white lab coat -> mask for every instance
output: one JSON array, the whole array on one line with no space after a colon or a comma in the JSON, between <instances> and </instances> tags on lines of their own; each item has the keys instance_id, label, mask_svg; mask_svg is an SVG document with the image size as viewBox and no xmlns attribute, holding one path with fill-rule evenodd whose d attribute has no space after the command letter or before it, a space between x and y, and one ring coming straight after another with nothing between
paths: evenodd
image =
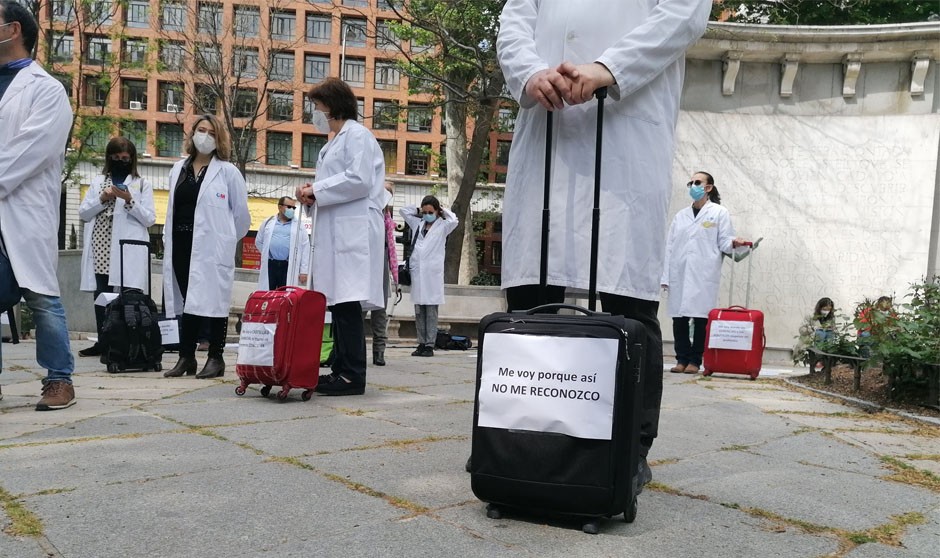
<instances>
[{"instance_id":1,"label":"white lab coat","mask_svg":"<svg viewBox=\"0 0 940 558\"><path fill-rule=\"evenodd\" d=\"M235 258L237 243L249 230L251 220L247 203L247 189L245 181L237 167L230 163L213 157L205 173L197 199L188 289L185 306L173 268L173 245L172 241L174 197L179 177L188 159L179 160L171 169L169 181L170 189L164 234L163 284L167 316L178 316L184 313L208 317L228 317L234 278Z\"/></svg>"},{"instance_id":2,"label":"white lab coat","mask_svg":"<svg viewBox=\"0 0 940 558\"><path fill-rule=\"evenodd\" d=\"M156 219L152 186L145 179L138 177L132 179L128 186L134 205L129 211L123 199L116 197L112 225L109 271L109 286L119 286L121 281L120 256L120 239L150 241L148 228L154 224ZM84 221L83 250L81 265L81 290L91 292L95 291L97 287L95 277L93 232L96 216L105 209L105 205L100 202L100 196L105 184L105 176L99 175L93 179L79 208L79 217ZM124 287L146 290L149 283L150 264L147 250L140 246L126 246L124 250Z\"/></svg>"},{"instance_id":3,"label":"white lab coat","mask_svg":"<svg viewBox=\"0 0 940 558\"><path fill-rule=\"evenodd\" d=\"M306 227L301 227L300 211L296 210L296 214L291 223L290 243L288 260L287 285L299 285L299 274L306 274L309 268L310 247L309 238L309 232ZM264 221L259 229L255 239L255 244L261 255L261 266L259 272L258 290L269 290L268 273L268 257L270 246L270 240L273 233L275 222L279 216L275 215ZM299 258L300 266L296 268L296 263ZM300 239L299 246L297 241L298 237Z\"/></svg>"},{"instance_id":4,"label":"white lab coat","mask_svg":"<svg viewBox=\"0 0 940 558\"><path fill-rule=\"evenodd\" d=\"M444 303L444 270L446 237L457 227L459 222L457 216L447 208L442 208L445 218L436 220L425 235L419 233L409 260L412 279L410 294L414 305L440 305ZM400 208L399 212L410 228L412 236L422 230L425 225L418 207ZM413 238L407 240L412 243Z\"/></svg>"},{"instance_id":5,"label":"white lab coat","mask_svg":"<svg viewBox=\"0 0 940 558\"><path fill-rule=\"evenodd\" d=\"M512 95L521 103L510 151L503 214L502 288L539 282L541 212L544 184L546 111L523 91L532 74L566 61L577 64L601 61L616 79L605 106L598 281L598 291L658 301L671 176L675 129L684 74L684 52L705 32L711 0L508 0L502 12L497 43L498 57ZM589 281L596 125L596 100L555 111L552 169L551 221L548 264L548 284L587 288Z\"/></svg>"},{"instance_id":6,"label":"white lab coat","mask_svg":"<svg viewBox=\"0 0 940 558\"><path fill-rule=\"evenodd\" d=\"M708 201L695 217L691 205L679 211L673 219L667 238L665 257L665 267L660 283L668 286L668 312L671 317L707 317L710 310L717 306L723 253L731 253L735 235L728 210L722 206Z\"/></svg>"},{"instance_id":7,"label":"white lab coat","mask_svg":"<svg viewBox=\"0 0 940 558\"><path fill-rule=\"evenodd\" d=\"M364 309L384 308L383 272L384 258L384 221L381 210L373 200L383 199L385 171L384 158L378 143L370 131L357 122L347 119L342 129L320 150L313 185L318 211L313 240L315 247L311 270L314 289L325 294L329 305L357 301L361 302Z\"/></svg>"},{"instance_id":8,"label":"white lab coat","mask_svg":"<svg viewBox=\"0 0 940 558\"><path fill-rule=\"evenodd\" d=\"M57 277L59 212L65 148L73 117L68 97L61 83L34 62L18 72L0 101L0 232L15 276L20 287L44 295L59 296L59 287Z\"/></svg>"}]
</instances>

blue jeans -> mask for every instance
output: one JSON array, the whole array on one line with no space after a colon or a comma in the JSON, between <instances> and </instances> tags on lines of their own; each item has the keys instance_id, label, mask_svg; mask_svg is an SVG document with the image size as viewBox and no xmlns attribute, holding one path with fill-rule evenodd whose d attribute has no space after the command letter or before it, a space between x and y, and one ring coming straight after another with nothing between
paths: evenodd
<instances>
[{"instance_id":1,"label":"blue jeans","mask_svg":"<svg viewBox=\"0 0 940 558\"><path fill-rule=\"evenodd\" d=\"M22 294L27 306L31 309L36 332L36 358L39 365L49 371L44 382L57 381L64 381L71 384L71 376L74 369L74 359L71 351L65 312L60 297L40 294L26 289L21 289ZM0 344L0 370L2 370L2 344ZM7 260L6 256L0 252L0 258ZM0 277L0 280L9 280L9 277ZM8 268L9 264L5 261L6 266L0 266Z\"/></svg>"}]
</instances>

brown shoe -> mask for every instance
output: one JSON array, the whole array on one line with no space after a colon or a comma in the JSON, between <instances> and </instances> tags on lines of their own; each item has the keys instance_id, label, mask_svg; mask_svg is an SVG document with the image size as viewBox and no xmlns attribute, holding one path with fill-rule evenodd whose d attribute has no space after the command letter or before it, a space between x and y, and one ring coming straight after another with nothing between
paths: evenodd
<instances>
[{"instance_id":1,"label":"brown shoe","mask_svg":"<svg viewBox=\"0 0 940 558\"><path fill-rule=\"evenodd\" d=\"M196 376L197 379L209 379L222 376L224 375L225 365L223 358L208 358L204 367Z\"/></svg>"},{"instance_id":2,"label":"brown shoe","mask_svg":"<svg viewBox=\"0 0 940 558\"><path fill-rule=\"evenodd\" d=\"M671 371L669 372L676 373L683 373L686 369L687 365L683 364L678 364L669 370Z\"/></svg>"},{"instance_id":3,"label":"brown shoe","mask_svg":"<svg viewBox=\"0 0 940 558\"><path fill-rule=\"evenodd\" d=\"M695 374L699 373L699 367L695 365L689 364L691 365L686 366L684 372L686 374Z\"/></svg>"},{"instance_id":4,"label":"brown shoe","mask_svg":"<svg viewBox=\"0 0 940 558\"><path fill-rule=\"evenodd\" d=\"M43 411L64 409L71 406L75 403L75 395L73 386L69 383L64 381L51 381L44 383L42 390L42 397L36 406L36 411Z\"/></svg>"},{"instance_id":5,"label":"brown shoe","mask_svg":"<svg viewBox=\"0 0 940 558\"><path fill-rule=\"evenodd\" d=\"M195 358L191 357L186 357L180 356L178 361L174 367L163 374L164 377L180 377L184 375L193 375L196 373L197 363Z\"/></svg>"}]
</instances>

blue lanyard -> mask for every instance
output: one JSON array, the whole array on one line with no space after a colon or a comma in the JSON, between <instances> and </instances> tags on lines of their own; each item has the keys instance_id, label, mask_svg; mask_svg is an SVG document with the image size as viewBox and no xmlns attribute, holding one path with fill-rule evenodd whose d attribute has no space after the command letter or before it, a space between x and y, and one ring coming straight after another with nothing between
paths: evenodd
<instances>
[{"instance_id":1,"label":"blue lanyard","mask_svg":"<svg viewBox=\"0 0 940 558\"><path fill-rule=\"evenodd\" d=\"M32 58L23 58L21 59L12 61L4 65L0 66L0 70L19 70L29 66L32 62Z\"/></svg>"}]
</instances>

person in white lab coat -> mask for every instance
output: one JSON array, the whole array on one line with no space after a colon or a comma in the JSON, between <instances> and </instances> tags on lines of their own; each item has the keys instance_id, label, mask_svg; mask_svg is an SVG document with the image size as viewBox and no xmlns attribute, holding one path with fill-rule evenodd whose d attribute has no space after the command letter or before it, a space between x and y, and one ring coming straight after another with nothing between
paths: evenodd
<instances>
[{"instance_id":1,"label":"person in white lab coat","mask_svg":"<svg viewBox=\"0 0 940 558\"><path fill-rule=\"evenodd\" d=\"M667 238L664 269L661 281L662 288L668 292L668 311L673 320L673 330L678 364L670 372L696 374L702 365L708 312L717 305L723 253L730 254L733 249L743 245L747 241L735 237L728 210L720 205L720 196L712 175L706 172L696 172L687 184L693 203L678 212L672 221ZM690 340L690 318L694 323L694 332Z\"/></svg>"},{"instance_id":2,"label":"person in white lab coat","mask_svg":"<svg viewBox=\"0 0 940 558\"><path fill-rule=\"evenodd\" d=\"M258 290L273 290L288 285L306 286L310 251L309 236L308 231L302 227L300 217L296 212L296 200L288 196L283 196L278 201L278 213L264 221L260 227L255 238L255 244L260 253L261 265L259 272Z\"/></svg>"},{"instance_id":3,"label":"person in white lab coat","mask_svg":"<svg viewBox=\"0 0 940 558\"><path fill-rule=\"evenodd\" d=\"M83 251L81 265L81 290L93 293L93 301L103 292L112 292L121 284L120 253L120 239L149 241L149 228L156 220L152 186L137 173L137 149L127 137L119 136L110 140L106 147L103 173L94 177L79 208L79 216L85 224L83 236ZM147 251L140 247L129 246L124 249L124 287L147 290L149 283L150 264ZM98 356L102 353L101 331L105 316L105 306L96 304L94 308L99 342L78 352L81 357Z\"/></svg>"},{"instance_id":4,"label":"person in white lab coat","mask_svg":"<svg viewBox=\"0 0 940 558\"><path fill-rule=\"evenodd\" d=\"M393 184L386 180L385 185L386 194L383 205L382 213L384 225L383 274L382 284L383 288L383 306L363 309L363 319L365 320L367 311L370 315L370 323L372 335L373 364L377 366L386 366L385 349L387 345L387 338L388 315L386 308L389 296L394 293L400 301L401 291L398 285L398 264L395 240L395 224L392 215Z\"/></svg>"},{"instance_id":5,"label":"person in white lab coat","mask_svg":"<svg viewBox=\"0 0 940 558\"><path fill-rule=\"evenodd\" d=\"M596 281L604 311L641 321L648 331L641 428L640 486L652 477L645 459L657 434L662 390L662 341L657 314L667 212L675 133L684 73L684 53L705 31L712 0L568 0L564 1L508 0L501 13L496 52L510 91L520 105L510 152L503 209L503 250L502 283L510 310L527 309L542 303L563 301L566 287L587 288L589 282L596 118L596 104L591 95L599 87L608 87L609 95L605 108L598 277ZM540 225L544 178L546 110L554 111L551 216L546 298L539 298Z\"/></svg>"},{"instance_id":6,"label":"person in white lab coat","mask_svg":"<svg viewBox=\"0 0 940 558\"><path fill-rule=\"evenodd\" d=\"M166 313L168 317L181 315L179 361L163 376L174 377L196 373L195 353L200 326L206 320L209 325L209 343L208 358L203 368L196 376L199 380L224 375L225 363L222 359L234 278L235 257L237 244L249 230L251 218L248 210L246 182L237 167L228 161L231 150L231 142L226 128L215 115L200 115L194 123L186 146L187 158L174 164L170 173L170 189L164 234L163 278Z\"/></svg>"},{"instance_id":7,"label":"person in white lab coat","mask_svg":"<svg viewBox=\"0 0 940 558\"><path fill-rule=\"evenodd\" d=\"M14 0L0 0L0 144L0 311L5 311L23 299L32 312L36 330L36 358L39 365L48 371L42 387L42 397L35 407L40 411L62 409L76 403L72 376L74 361L70 347L65 311L61 302L57 277L59 212L65 149L73 117L68 97L61 83L30 58L39 34L37 23L28 9Z\"/></svg>"},{"instance_id":8,"label":"person in white lab coat","mask_svg":"<svg viewBox=\"0 0 940 558\"><path fill-rule=\"evenodd\" d=\"M318 213L313 238L316 248L311 269L316 290L325 294L333 319L334 351L331 374L321 375L316 390L323 395L354 395L364 393L366 381L366 345L361 311L363 307L378 307L384 305L383 274L384 225L381 211L386 197L383 185L385 174L384 158L378 143L370 131L357 122L357 101L354 93L346 83L336 78L329 78L311 88L307 97L314 103L313 124L320 133L334 135L319 152L314 183L297 188L297 200L309 207L316 202Z\"/></svg>"},{"instance_id":9,"label":"person in white lab coat","mask_svg":"<svg viewBox=\"0 0 940 558\"><path fill-rule=\"evenodd\" d=\"M411 356L430 357L434 355L433 349L435 345L438 321L438 306L444 303L444 266L446 238L458 225L458 218L454 213L441 207L439 200L430 195L423 198L419 207L400 208L400 213L412 231L412 249L409 261L412 278L411 297L415 307L415 323L419 345Z\"/></svg>"}]
</instances>

